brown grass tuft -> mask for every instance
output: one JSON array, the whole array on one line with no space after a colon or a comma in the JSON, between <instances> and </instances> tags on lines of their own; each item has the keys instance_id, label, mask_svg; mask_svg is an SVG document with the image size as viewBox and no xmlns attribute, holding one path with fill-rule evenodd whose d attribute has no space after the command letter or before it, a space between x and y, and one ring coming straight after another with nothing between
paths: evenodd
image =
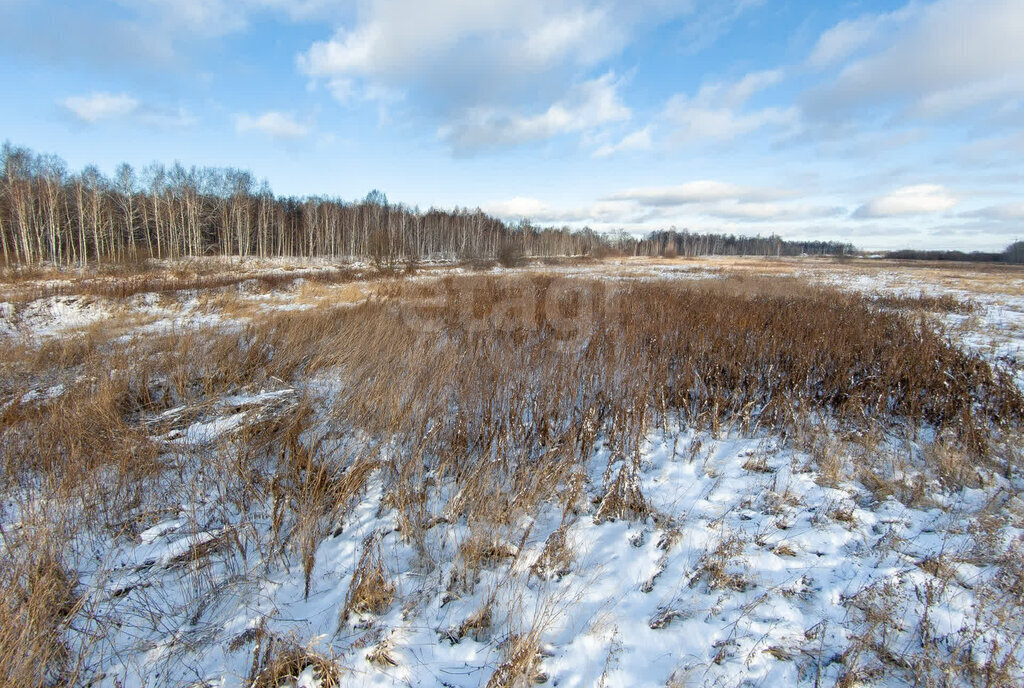
<instances>
[{"instance_id":1,"label":"brown grass tuft","mask_svg":"<svg viewBox=\"0 0 1024 688\"><path fill-rule=\"evenodd\" d=\"M539 668L541 659L539 634L532 632L531 633L510 635L500 646L503 660L497 667L486 684L486 688L522 688L547 682L547 676Z\"/></svg>"},{"instance_id":2,"label":"brown grass tuft","mask_svg":"<svg viewBox=\"0 0 1024 688\"><path fill-rule=\"evenodd\" d=\"M75 577L63 564L50 545L44 541L27 542L17 545L4 534L4 551L0 556L0 680L5 685L33 688L46 688L52 685L73 685L77 678L76 658L70 651L67 633L80 605Z\"/></svg>"},{"instance_id":3,"label":"brown grass tuft","mask_svg":"<svg viewBox=\"0 0 1024 688\"><path fill-rule=\"evenodd\" d=\"M336 662L318 653L292 645L279 648L269 645L262 666L251 684L251 688L280 688L285 682L294 683L304 671L312 669L314 678L319 681L320 688L339 688L342 671Z\"/></svg>"},{"instance_id":4,"label":"brown grass tuft","mask_svg":"<svg viewBox=\"0 0 1024 688\"><path fill-rule=\"evenodd\" d=\"M344 625L352 614L361 615L369 614L380 615L386 612L391 606L395 597L395 589L389 580L380 555L379 546L372 537L364 542L362 554L352 577L340 616L340 623Z\"/></svg>"}]
</instances>

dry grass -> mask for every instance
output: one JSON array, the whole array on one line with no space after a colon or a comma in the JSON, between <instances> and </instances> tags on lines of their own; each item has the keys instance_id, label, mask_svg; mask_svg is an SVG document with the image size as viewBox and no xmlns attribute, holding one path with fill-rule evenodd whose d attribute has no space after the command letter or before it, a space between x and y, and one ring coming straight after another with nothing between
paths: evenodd
<instances>
[{"instance_id":1,"label":"dry grass","mask_svg":"<svg viewBox=\"0 0 1024 688\"><path fill-rule=\"evenodd\" d=\"M284 647L277 647L271 643L267 648L261 667L250 684L250 688L279 688L283 685L293 684L304 671L312 670L314 678L318 680L321 688L338 688L342 672L336 662L320 654L286 643Z\"/></svg>"},{"instance_id":2,"label":"dry grass","mask_svg":"<svg viewBox=\"0 0 1024 688\"><path fill-rule=\"evenodd\" d=\"M380 615L389 609L395 598L395 588L390 582L382 562L378 544L369 538L364 544L360 559L353 574L340 616L340 623L344 625L352 614L359 616L367 614Z\"/></svg>"},{"instance_id":3,"label":"dry grass","mask_svg":"<svg viewBox=\"0 0 1024 688\"><path fill-rule=\"evenodd\" d=\"M709 547L700 558L691 579L691 585L695 585L699 581L703 581L709 590L733 590L742 592L749 587L750 582L745 572L737 568L738 557L743 553L745 546L745 539L739 533L728 533L719 538L713 547Z\"/></svg>"},{"instance_id":4,"label":"dry grass","mask_svg":"<svg viewBox=\"0 0 1024 688\"><path fill-rule=\"evenodd\" d=\"M168 268L133 269L93 274L70 275L62 272L29 272L19 271L0 276L0 292L7 301L22 303L46 297L81 295L121 300L141 293L164 294L185 291L208 291L244 285L257 292L291 287L301 277L306 283L337 284L355 281L364 277L364 272L345 266L287 271L267 269L228 268L196 261L180 263Z\"/></svg>"},{"instance_id":5,"label":"dry grass","mask_svg":"<svg viewBox=\"0 0 1024 688\"><path fill-rule=\"evenodd\" d=\"M0 667L11 685L43 685L54 680L32 667L74 667L76 643L65 643L70 619L81 613L59 543L100 527L121 537L139 531L144 516L211 482L242 523L190 560L300 557L309 595L318 545L338 528L371 479L379 480L405 540L414 544L429 569L428 531L438 523L462 523L468 528L457 555L461 590L471 588L482 570L516 560L529 533L528 519L542 503L562 504L566 520L583 510L599 520L642 519L654 515L639 486L641 445L649 429L666 421L714 432L770 430L809 446L827 423L842 432L910 438L927 426L942 440L924 459L948 485L976 485L978 464L1014 474L1020 469L1013 447L1024 420L1024 399L1008 374L955 347L926 321L878 302L786 278L729 277L706 283L654 282L615 284L599 281L474 275L435 281L386 283L374 297L303 286L321 306L310 311L258 315L237 331L204 330L123 341L104 331L9 349L2 354L0 433L3 490L64 504L60 512L32 514L23 527L49 534L36 541L6 534L1 570ZM339 618L388 612L398 594L373 540L365 543ZM537 633L510 636L489 686L522 685L539 677ZM243 428L221 438L215 457L169 441L166 434L228 411L249 414ZM711 589L741 590L748 581L733 565L743 543L727 533L701 558L698 577ZM532 573L541 578L564 576L573 562L563 528L549 537ZM299 388L306 390L292 402L262 409L221 409L220 400L241 393ZM118 283L110 293L224 286L215 274ZM262 658L256 685L266 686L319 660L285 651ZM595 486L596 503L588 505L581 480L599 442L609 459L603 483ZM59 383L65 386L58 397L25 399L25 393ZM819 441L816 456L825 467L835 445ZM261 540L255 523L268 514L271 541ZM752 456L746 470L768 474L769 464ZM310 391L327 380L330 394ZM86 281L75 290L105 290ZM326 306L334 294L343 305Z\"/></svg>"},{"instance_id":6,"label":"dry grass","mask_svg":"<svg viewBox=\"0 0 1024 688\"><path fill-rule=\"evenodd\" d=\"M74 685L79 676L76 656L72 652L67 634L71 623L80 608L76 580L63 564L50 539L33 537L29 543L14 543L3 533L4 550L9 552L13 545L23 555L14 561L6 560L0 570L0 680L6 685L43 688L55 685Z\"/></svg>"},{"instance_id":7,"label":"dry grass","mask_svg":"<svg viewBox=\"0 0 1024 688\"><path fill-rule=\"evenodd\" d=\"M564 523L546 539L544 547L540 555L530 568L532 574L542 580L560 579L570 572L573 561L573 552L566 540L566 528Z\"/></svg>"},{"instance_id":8,"label":"dry grass","mask_svg":"<svg viewBox=\"0 0 1024 688\"><path fill-rule=\"evenodd\" d=\"M532 685L546 683L547 677L539 668L541 658L539 633L533 632L511 635L499 646L503 658L486 684L486 688L527 688Z\"/></svg>"},{"instance_id":9,"label":"dry grass","mask_svg":"<svg viewBox=\"0 0 1024 688\"><path fill-rule=\"evenodd\" d=\"M659 270L672 267L728 276L737 275L768 277L786 277L809 276L818 279L845 281L863 277L875 279L881 275L897 277L894 285L917 291L923 285L987 295L1024 295L1024 268L1018 265L990 263L962 263L873 259L838 259L830 257L804 257L705 256L701 257L673 259L636 257L605 261L594 266L596 271L621 276L626 275L656 277Z\"/></svg>"},{"instance_id":10,"label":"dry grass","mask_svg":"<svg viewBox=\"0 0 1024 688\"><path fill-rule=\"evenodd\" d=\"M958 298L951 294L932 295L921 292L915 295L901 293L879 295L872 298L873 302L884 308L903 309L912 309L945 313L969 314L974 312L977 308L977 304Z\"/></svg>"},{"instance_id":11,"label":"dry grass","mask_svg":"<svg viewBox=\"0 0 1024 688\"><path fill-rule=\"evenodd\" d=\"M486 642L490 637L492 632L493 618L493 611L494 601L489 598L485 603L462 622L454 635L456 640L460 639L464 637L469 637L475 641L480 642Z\"/></svg>"}]
</instances>

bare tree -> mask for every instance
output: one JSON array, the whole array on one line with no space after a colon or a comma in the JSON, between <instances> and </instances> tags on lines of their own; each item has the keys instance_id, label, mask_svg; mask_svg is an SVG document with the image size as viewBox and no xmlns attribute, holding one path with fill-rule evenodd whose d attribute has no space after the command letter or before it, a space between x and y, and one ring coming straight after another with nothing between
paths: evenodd
<instances>
[{"instance_id":1,"label":"bare tree","mask_svg":"<svg viewBox=\"0 0 1024 688\"><path fill-rule=\"evenodd\" d=\"M375 189L359 202L347 202L326 197L276 198L265 180L258 187L249 171L149 164L138 177L127 163L118 167L111 181L93 166L70 176L62 160L5 144L2 149L0 188L0 251L7 264L53 263L84 266L91 261L117 261L143 248L156 259L203 255L215 252L225 256L318 256L369 259L382 266L424 258L504 260L515 263L519 257L583 255L606 252L648 256L718 254L782 255L850 252L853 247L835 242L790 242L776 236L752 237L670 230L635 238L622 232L602 236L586 228L579 232L566 227L542 229L525 220L512 226L477 209L419 210L390 202L384 193Z\"/></svg>"}]
</instances>

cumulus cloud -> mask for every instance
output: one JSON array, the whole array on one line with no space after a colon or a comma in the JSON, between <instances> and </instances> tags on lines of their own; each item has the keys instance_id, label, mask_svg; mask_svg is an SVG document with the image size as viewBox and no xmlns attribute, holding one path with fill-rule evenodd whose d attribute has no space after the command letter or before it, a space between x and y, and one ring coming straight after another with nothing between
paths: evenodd
<instances>
[{"instance_id":1,"label":"cumulus cloud","mask_svg":"<svg viewBox=\"0 0 1024 688\"><path fill-rule=\"evenodd\" d=\"M628 44L636 30L686 16L687 26L703 34L720 33L748 8L760 4L760 0L732 0L701 4L691 1L652 0L438 0L427 4L419 0L368 0L358 5L354 20L345 24L330 39L317 41L297 57L300 68L310 76L330 77L342 75L382 79L421 75L441 65L453 68L472 54L471 62L505 70L496 76L508 77L510 72L537 73L565 63L586 66L618 53ZM707 28L713 24L719 31L713 32ZM282 0L262 0L276 4Z\"/></svg>"},{"instance_id":2,"label":"cumulus cloud","mask_svg":"<svg viewBox=\"0 0 1024 688\"><path fill-rule=\"evenodd\" d=\"M347 16L339 17L334 35L315 41L295 56L297 68L315 85L323 84L336 100L350 106L369 102L371 93L388 93L387 99L375 99L383 121L387 119L387 105L403 101L416 104L418 112L441 122L438 133L457 155L551 138L565 132L592 133L595 126L629 120L630 112L620 100L608 75L592 78L607 71L606 62L623 51L641 31L680 18L686 27L716 27L706 35L722 31L759 0L724 0L718 3L660 0L440 0L426 4L418 0L366 0L355 5ZM587 137L597 157L652 147L652 128L628 133L616 143L603 136ZM246 0L248 5L279 6L284 0ZM747 120L730 124L731 129L757 127Z\"/></svg>"},{"instance_id":3,"label":"cumulus cloud","mask_svg":"<svg viewBox=\"0 0 1024 688\"><path fill-rule=\"evenodd\" d=\"M247 114L240 114L236 116L235 121L236 131L240 133L255 132L264 134L274 139L295 140L303 138L310 134L313 129L310 125L298 122L292 114L275 111L269 111L258 116L254 117Z\"/></svg>"},{"instance_id":4,"label":"cumulus cloud","mask_svg":"<svg viewBox=\"0 0 1024 688\"><path fill-rule=\"evenodd\" d=\"M608 200L629 200L649 206L660 206L667 207L715 201L758 202L782 199L793 195L793 192L782 189L744 186L713 180L697 180L674 186L633 188L607 196Z\"/></svg>"},{"instance_id":5,"label":"cumulus cloud","mask_svg":"<svg viewBox=\"0 0 1024 688\"><path fill-rule=\"evenodd\" d=\"M535 75L565 65L590 66L620 50L627 43L628 29L619 19L615 4L576 0L549 2L542 0L499 0L488 2L473 0L444 0L427 4L417 0L376 0L362 4L354 25L339 29L331 39L315 42L296 58L300 69L311 77L355 77L392 85L411 85L424 80L439 88L486 91L493 87L495 78L506 84L518 76Z\"/></svg>"},{"instance_id":6,"label":"cumulus cloud","mask_svg":"<svg viewBox=\"0 0 1024 688\"><path fill-rule=\"evenodd\" d=\"M138 110L140 106L140 101L126 93L114 94L103 92L95 92L88 95L80 96L70 96L58 102L66 111L79 120L85 123L94 124L102 121L127 117Z\"/></svg>"},{"instance_id":7,"label":"cumulus cloud","mask_svg":"<svg viewBox=\"0 0 1024 688\"><path fill-rule=\"evenodd\" d=\"M783 70L770 70L751 73L734 82L715 82L702 85L695 95L677 94L670 99L661 117L670 131L669 140L675 143L706 142L719 142L728 141L764 128L788 128L796 125L799 120L799 111L794 107L770 107L748 111L744 110L747 101L757 93L781 82L785 76Z\"/></svg>"},{"instance_id":8,"label":"cumulus cloud","mask_svg":"<svg viewBox=\"0 0 1024 688\"><path fill-rule=\"evenodd\" d=\"M868 48L843 67L836 78L808 94L807 107L817 117L843 116L858 108L891 102L900 103L910 115L929 118L948 116L979 105L1024 95L1024 5L1018 0L940 0L926 5L911 4L899 14L899 22L886 17L869 17L838 25L823 35L810 58L812 64L822 65L854 53L865 44Z\"/></svg>"},{"instance_id":9,"label":"cumulus cloud","mask_svg":"<svg viewBox=\"0 0 1024 688\"><path fill-rule=\"evenodd\" d=\"M874 199L859 207L852 215L856 218L865 219L928 214L946 211L958 204L958 198L944 186L932 184L921 184L898 189L886 195Z\"/></svg>"},{"instance_id":10,"label":"cumulus cloud","mask_svg":"<svg viewBox=\"0 0 1024 688\"><path fill-rule=\"evenodd\" d=\"M609 73L577 86L564 98L540 113L530 115L493 108L474 108L465 117L439 130L439 136L459 154L470 154L481 150L498 148L551 138L561 134L588 131L606 124L630 119L632 113L621 101L617 92L618 84L613 73Z\"/></svg>"},{"instance_id":11,"label":"cumulus cloud","mask_svg":"<svg viewBox=\"0 0 1024 688\"><path fill-rule=\"evenodd\" d=\"M358 6L354 21L345 23L331 38L317 41L296 57L297 67L316 84L325 83L337 100L350 105L365 99L361 95L375 90L390 94L390 102L417 103L417 113L440 120L439 136L456 154L463 155L547 139L566 133L593 133L596 126L629 120L631 113L617 94L618 82L602 65L628 45L641 26L653 26L672 18L699 14L692 2L581 0L490 0L442 0L430 4L414 0L371 0ZM650 146L651 131L625 137L616 144L596 136L599 157Z\"/></svg>"},{"instance_id":12,"label":"cumulus cloud","mask_svg":"<svg viewBox=\"0 0 1024 688\"><path fill-rule=\"evenodd\" d=\"M331 90L345 100L366 85L383 86L411 97L424 112L452 124L461 118L487 116L491 110L506 111L535 109L554 102L580 81L607 70L608 61L618 55L644 31L677 19L687 28L706 24L714 16L715 26L723 29L747 8L758 3L752 0L724 0L714 3L681 0L439 0L427 4L419 0L368 0L357 4L352 20L342 21L333 36L316 41L296 56L297 68L315 83L336 84Z\"/></svg>"}]
</instances>

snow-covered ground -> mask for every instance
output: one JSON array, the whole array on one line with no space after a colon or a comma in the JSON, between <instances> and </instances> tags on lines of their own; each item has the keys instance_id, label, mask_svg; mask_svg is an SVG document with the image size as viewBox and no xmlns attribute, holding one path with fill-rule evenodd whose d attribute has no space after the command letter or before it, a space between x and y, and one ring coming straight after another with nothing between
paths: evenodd
<instances>
[{"instance_id":1,"label":"snow-covered ground","mask_svg":"<svg viewBox=\"0 0 1024 688\"><path fill-rule=\"evenodd\" d=\"M90 590L87 605L103 612L82 631L92 645L91 660L105 667L94 686L245 686L268 644L293 645L339 666L342 686L496 686L519 648L529 647L532 680L563 688L601 686L772 686L856 684L939 685L944 675L955 683L966 681L947 666L968 667L978 684L1003 685L994 667L1007 666L1016 681L1024 658L1024 598L1007 597L999 579L1024 566L1024 486L1018 478L987 472L978 487L946 488L936 480L924 483L916 495L880 495L853 477L832 481L822 475L813 457L772 434L704 433L672 426L650 430L636 466L628 467L598 442L575 510L548 503L527 522L494 531L493 554L477 579L457 586L459 553L475 535L463 522L437 523L420 543L409 540L375 473L331 532L317 542L308 582L299 551L280 556L257 547L276 526L273 506L225 503L216 471L196 471L204 480L187 480L188 461L231 460L240 433L254 420L272 418L295 401L297 390L284 386L210 400L202 410L172 409L150 420L185 459L174 477L158 479L164 508L116 537L92 534L74 547L82 589ZM0 338L27 341L52 338L121 317L125 337L240 325L245 320L191 292L171 301L143 293L120 303L89 297L52 297L21 305L0 304ZM934 314L960 342L1020 372L1024 343L1024 297L1013 293L971 293L886 272L818 274L811 277L865 292L951 293L979 304L970 315ZM369 552L378 557L392 594L385 608L343 614L354 577ZM643 519L611 518L601 509L609 478L629 468L651 511ZM239 297L253 310L291 308L292 289ZM640 277L708 278L718 270L648 266ZM281 686L331 686L309 662ZM881 443L879 460L895 462L921 447ZM58 398L64 388L52 386L23 393L20 403ZM12 501L2 512L5 530L18 529L18 508ZM570 267L563 274L609 274L608 270Z\"/></svg>"},{"instance_id":2,"label":"snow-covered ground","mask_svg":"<svg viewBox=\"0 0 1024 688\"><path fill-rule=\"evenodd\" d=\"M382 506L380 483L374 480L335 534L318 545L308 596L296 561L290 569L226 556L201 575L212 579L204 587L189 572L189 553L204 545L221 543L236 525L217 499L217 488L144 526L135 543L119 545L94 584L126 625L112 634L119 661L108 664L106 685L167 685L164 681L206 680L210 685L243 685L252 663L251 646L231 651L254 628L330 654L344 669L342 685L484 686L502 657L501 644L537 628L543 658L538 668L556 686L663 686L673 676L683 685L833 685L850 667L838 660L857 640L873 610L893 615L886 641L894 657L913 650L928 636L943 657L968 653L978 666L1021 648L1006 645L995 610L985 610L981 593L1000 569L994 564L1002 551L1019 557L1024 513L1020 484L998 481L982 489L933 493L926 504L910 508L894 498L879 501L856 482L822 487L807 455L785 449L776 438L711 437L684 431L652 432L643 450L639 485L656 515L640 521L598 519L598 507L564 520L555 505L538 514L524 543L508 543L513 554L486 570L471 590L451 595L444 582L452 578L464 527L438 527L429 535L429 560L441 563L432 571L398 529L396 515ZM398 600L384 612L338 619L367 537L376 541ZM180 434L195 450L238 428L243 412L193 424ZM978 520L992 513L992 499L1003 499L1009 520L993 529L987 551L979 551ZM567 551L564 567L543 565L545 546L560 529ZM597 503L609 453L599 448L592 459L590 488ZM884 683L913 686L915 678L907 659ZM458 630L486 609L491 623L472 634ZM231 403L252 406L277 393ZM939 578L937 567L949 567L951 576ZM387 662L371 660L383 649Z\"/></svg>"}]
</instances>

